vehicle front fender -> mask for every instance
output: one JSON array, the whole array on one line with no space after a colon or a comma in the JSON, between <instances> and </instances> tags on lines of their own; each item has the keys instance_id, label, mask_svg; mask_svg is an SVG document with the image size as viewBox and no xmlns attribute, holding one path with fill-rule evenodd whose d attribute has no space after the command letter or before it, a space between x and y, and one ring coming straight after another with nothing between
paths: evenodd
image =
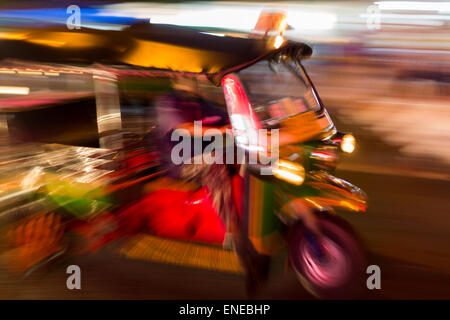
<instances>
[{"instance_id":1,"label":"vehicle front fender","mask_svg":"<svg viewBox=\"0 0 450 320\"><path fill-rule=\"evenodd\" d=\"M325 171L314 171L309 174L304 184L296 189L290 196L295 198L298 207L299 203L312 211L324 211L333 212L338 209L357 212L366 212L368 203L366 194L358 187Z\"/></svg>"},{"instance_id":2,"label":"vehicle front fender","mask_svg":"<svg viewBox=\"0 0 450 320\"><path fill-rule=\"evenodd\" d=\"M313 194L315 195L308 196L303 199L306 203L323 211L327 211L339 209L344 209L357 212L366 212L368 203L367 195L358 187L325 171L317 171L310 174L308 181L304 184L317 191Z\"/></svg>"}]
</instances>

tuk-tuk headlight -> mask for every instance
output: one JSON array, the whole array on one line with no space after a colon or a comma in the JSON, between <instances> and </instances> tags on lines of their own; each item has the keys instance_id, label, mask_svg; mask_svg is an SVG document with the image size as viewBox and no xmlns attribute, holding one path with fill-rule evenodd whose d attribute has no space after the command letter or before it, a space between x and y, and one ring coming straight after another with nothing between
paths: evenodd
<instances>
[{"instance_id":1,"label":"tuk-tuk headlight","mask_svg":"<svg viewBox=\"0 0 450 320\"><path fill-rule=\"evenodd\" d=\"M295 185L300 185L304 182L305 176L305 171L304 167L300 164L293 162L279 159L275 164L273 171L274 176L280 179L288 182Z\"/></svg>"},{"instance_id":2,"label":"tuk-tuk headlight","mask_svg":"<svg viewBox=\"0 0 450 320\"><path fill-rule=\"evenodd\" d=\"M340 146L342 151L348 153L352 153L355 149L356 144L356 140L354 136L351 134L347 134L343 136L342 141Z\"/></svg>"}]
</instances>

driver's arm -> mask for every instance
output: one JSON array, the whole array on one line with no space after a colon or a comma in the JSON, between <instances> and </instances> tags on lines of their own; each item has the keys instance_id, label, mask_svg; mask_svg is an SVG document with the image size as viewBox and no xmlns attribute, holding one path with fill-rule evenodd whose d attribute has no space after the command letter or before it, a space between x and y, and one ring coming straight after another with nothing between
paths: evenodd
<instances>
[{"instance_id":1,"label":"driver's arm","mask_svg":"<svg viewBox=\"0 0 450 320\"><path fill-rule=\"evenodd\" d=\"M201 126L197 126L192 122L186 122L178 124L175 128L176 129L182 129L187 130L192 137L198 136L199 134L202 136L206 136L209 134L214 134L214 131L209 131L208 133L208 130L212 129L216 129L220 131L222 134L226 133L226 128L227 130L228 126L223 126L219 127L213 126L207 126L203 125Z\"/></svg>"}]
</instances>

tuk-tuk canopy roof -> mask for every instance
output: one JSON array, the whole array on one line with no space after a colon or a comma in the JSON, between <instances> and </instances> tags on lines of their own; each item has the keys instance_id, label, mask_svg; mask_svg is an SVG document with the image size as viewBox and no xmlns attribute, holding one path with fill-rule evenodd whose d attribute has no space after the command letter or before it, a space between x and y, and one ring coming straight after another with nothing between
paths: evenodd
<instances>
[{"instance_id":1,"label":"tuk-tuk canopy roof","mask_svg":"<svg viewBox=\"0 0 450 320\"><path fill-rule=\"evenodd\" d=\"M189 28L170 25L162 25L146 23L140 23L120 31L91 29L85 28L69 30L65 27L31 30L13 30L0 38L0 59L9 58L42 62L91 64L98 63L119 65L124 64L138 67L194 73L204 73L214 79L220 79L222 75L240 69L264 58L282 52L301 58L309 57L313 51L307 44L285 40L279 48L274 48L274 39L238 38L210 34Z\"/></svg>"}]
</instances>

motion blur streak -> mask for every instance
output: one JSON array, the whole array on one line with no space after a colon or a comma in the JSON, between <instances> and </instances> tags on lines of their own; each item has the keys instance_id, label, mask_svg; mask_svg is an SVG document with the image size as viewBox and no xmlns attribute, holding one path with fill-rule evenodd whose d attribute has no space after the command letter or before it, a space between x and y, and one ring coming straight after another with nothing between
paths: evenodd
<instances>
[{"instance_id":1,"label":"motion blur streak","mask_svg":"<svg viewBox=\"0 0 450 320\"><path fill-rule=\"evenodd\" d=\"M70 299L85 298L128 299L245 298L242 264L232 252L221 250L224 226L216 221L195 220L187 229L179 222L190 214L180 203L203 206L204 189L192 194L195 183L177 183L178 192L167 198L154 195L152 200L173 207L171 214L161 215L167 233L184 232L193 237L187 242L148 235L129 236L137 221L131 221L123 231L116 214L152 207L135 205L139 198L155 190L173 188L173 184L164 180L158 185L147 182L163 173L154 170L159 164L160 150L144 148L156 135L154 115L146 113L157 91L167 89L171 84L166 75L148 76L153 70L95 64L82 68L75 59L72 65L17 60L13 58L0 61L0 267L0 299ZM379 265L382 271L382 290L365 291L363 297L371 299L449 299L450 257L448 243L450 232L450 58L450 1L362 1L240 2L213 1L209 2L152 3L81 4L81 28L121 31L133 23L169 24L199 29L203 35L247 37L262 10L284 12L288 29L273 42L276 49L290 39L307 42L315 51L304 64L331 118L340 131L351 133L344 142L336 175L357 185L367 193L370 204L310 196L303 203L318 208L331 202L363 213L342 216L353 226L369 249L369 264ZM24 28L35 31L43 27L66 26L67 8L37 8L12 2L0 9L0 40L20 41L29 37L30 33L14 30ZM291 270L273 277L257 298L280 299L311 299L312 295L298 286L295 274ZM53 265L50 273L43 266L68 252L79 254L73 261L82 268L83 290L76 292L66 290L65 262ZM58 48L68 45L75 54L78 45L97 44L96 38L84 42L81 34L74 43L67 43L66 33L62 32L51 38L36 38L30 47L48 46ZM314 151L311 156L324 164L337 162L335 151ZM202 238L214 237L214 247L204 247L194 235L203 223ZM62 232L69 229L77 244L72 248L62 242ZM253 195L255 207L261 201L269 201L263 191ZM130 149L116 150L118 140L129 142ZM285 271L285 260L277 257L278 269ZM194 56L180 62L181 68L189 62L197 63ZM151 54L141 54L138 61L150 61ZM281 84L274 83L269 90L282 91ZM303 175L292 177L305 184L309 182ZM126 235L123 242L111 242L119 235ZM149 224L150 217L141 217L140 223ZM111 73L122 80L117 86ZM135 187L146 182L144 192ZM76 223L68 222L67 216L75 217ZM104 106L103 113L96 109L97 104ZM30 276L19 283L16 277ZM171 54L163 54L168 62Z\"/></svg>"}]
</instances>

